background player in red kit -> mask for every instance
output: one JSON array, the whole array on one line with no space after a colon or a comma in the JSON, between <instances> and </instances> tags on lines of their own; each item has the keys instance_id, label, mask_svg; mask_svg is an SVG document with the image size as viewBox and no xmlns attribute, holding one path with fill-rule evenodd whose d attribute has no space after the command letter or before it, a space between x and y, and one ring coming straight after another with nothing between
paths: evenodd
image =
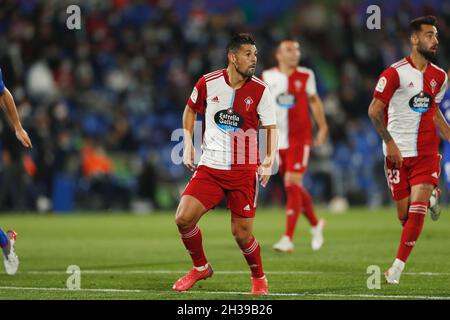
<instances>
[{"instance_id":1,"label":"background player in red kit","mask_svg":"<svg viewBox=\"0 0 450 320\"><path fill-rule=\"evenodd\" d=\"M323 243L323 234L324 220L318 220L314 210L311 196L303 186L303 177L307 168L312 142L312 132L309 109L310 108L318 129L314 145L319 146L323 144L327 136L328 128L324 114L322 101L317 93L315 78L313 71L307 68L299 67L300 55L301 57L299 41L287 39L280 42L276 52L277 67L264 71L262 75L263 80L269 85L277 112L277 125L279 132L280 173L283 175L287 201L286 208L286 227L284 235L279 242L274 245L274 249L285 252L290 252L294 249L293 236L300 212L304 213L310 224L312 237L311 245L313 250L319 250Z\"/></svg>"},{"instance_id":2,"label":"background player in red kit","mask_svg":"<svg viewBox=\"0 0 450 320\"><path fill-rule=\"evenodd\" d=\"M410 40L412 47L411 55L392 65L381 74L374 92L373 99L369 107L369 115L373 123L383 140L383 149L386 159L385 168L389 186L396 204L398 217L403 227L400 243L395 261L385 274L386 282L394 284L398 284L406 262L421 232L430 198L438 183L440 172L439 140L436 129L437 127L444 139L450 140L450 129L438 107L444 95L447 85L447 76L445 72L430 62L436 54L438 47L438 41L435 16L428 16L415 19L410 24L411 33Z\"/></svg>"},{"instance_id":3,"label":"background player in red kit","mask_svg":"<svg viewBox=\"0 0 450 320\"><path fill-rule=\"evenodd\" d=\"M259 174L261 184L265 187L268 182L276 148L275 130L276 126L275 112L268 87L264 82L254 76L257 60L257 50L252 35L241 34L232 38L227 48L228 67L208 74L200 78L194 88L184 112L183 121L185 148L182 162L193 171L194 149L192 137L196 112L204 114L204 133L202 147L203 152L198 167L183 193L176 215L176 221L182 240L192 259L194 266L189 273L174 283L173 290L184 291L189 289L198 281L212 276L213 271L204 254L202 243L202 235L197 223L206 212L218 205L223 198L227 196L227 206L231 212L231 226L232 232L251 270L253 294L268 294L268 283L263 271L259 244L253 235L253 223L256 207ZM267 155L258 169L259 162L257 146L258 128L260 123L267 131Z\"/></svg>"}]
</instances>

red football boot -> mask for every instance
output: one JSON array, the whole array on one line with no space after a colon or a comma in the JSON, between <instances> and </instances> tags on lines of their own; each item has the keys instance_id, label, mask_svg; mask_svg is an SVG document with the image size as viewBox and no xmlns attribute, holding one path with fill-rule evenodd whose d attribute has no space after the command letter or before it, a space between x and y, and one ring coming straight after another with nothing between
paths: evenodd
<instances>
[{"instance_id":1,"label":"red football boot","mask_svg":"<svg viewBox=\"0 0 450 320\"><path fill-rule=\"evenodd\" d=\"M208 263L208 266L204 271L199 271L193 267L187 274L176 281L173 286L172 289L176 291L185 291L190 289L196 282L200 280L204 280L212 276L213 275L213 271L212 267Z\"/></svg>"},{"instance_id":2,"label":"red football boot","mask_svg":"<svg viewBox=\"0 0 450 320\"><path fill-rule=\"evenodd\" d=\"M268 286L268 282L266 277L264 275L264 277L259 279L255 278L252 277L252 289L251 293L254 295L265 295L269 293Z\"/></svg>"}]
</instances>

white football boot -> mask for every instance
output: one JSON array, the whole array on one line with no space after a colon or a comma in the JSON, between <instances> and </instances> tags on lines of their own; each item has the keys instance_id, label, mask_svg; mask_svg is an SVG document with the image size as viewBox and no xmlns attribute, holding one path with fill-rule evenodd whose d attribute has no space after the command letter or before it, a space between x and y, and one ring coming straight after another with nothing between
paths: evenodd
<instances>
[{"instance_id":1,"label":"white football boot","mask_svg":"<svg viewBox=\"0 0 450 320\"><path fill-rule=\"evenodd\" d=\"M311 245L312 249L315 251L319 250L322 246L324 242L323 234L323 230L325 225L325 220L322 219L321 218L316 226L311 228L311 236L312 234Z\"/></svg>"},{"instance_id":2,"label":"white football boot","mask_svg":"<svg viewBox=\"0 0 450 320\"><path fill-rule=\"evenodd\" d=\"M5 270L8 275L12 275L16 274L17 271L19 266L19 260L15 252L15 244L17 237L17 233L12 230L8 230L6 234L9 240L9 245L3 248L2 247L4 262Z\"/></svg>"},{"instance_id":3,"label":"white football boot","mask_svg":"<svg viewBox=\"0 0 450 320\"><path fill-rule=\"evenodd\" d=\"M432 193L430 199L430 207L428 208L428 212L430 216L433 221L437 221L439 219L441 212L440 201L440 190L437 188L435 188Z\"/></svg>"},{"instance_id":4,"label":"white football boot","mask_svg":"<svg viewBox=\"0 0 450 320\"><path fill-rule=\"evenodd\" d=\"M276 251L285 252L291 253L292 252L294 248L294 244L293 243L288 236L284 235L279 242L276 243L273 247Z\"/></svg>"},{"instance_id":5,"label":"white football boot","mask_svg":"<svg viewBox=\"0 0 450 320\"><path fill-rule=\"evenodd\" d=\"M398 259L396 259L393 264L392 267L387 270L384 275L385 275L386 282L389 284L399 284L402 271L403 271L405 264L405 263Z\"/></svg>"}]
</instances>

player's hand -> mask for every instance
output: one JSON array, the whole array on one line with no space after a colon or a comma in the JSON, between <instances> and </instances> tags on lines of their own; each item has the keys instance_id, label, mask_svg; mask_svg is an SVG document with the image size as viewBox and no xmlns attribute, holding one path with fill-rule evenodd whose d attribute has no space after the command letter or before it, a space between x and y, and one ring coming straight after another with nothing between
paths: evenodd
<instances>
[{"instance_id":1,"label":"player's hand","mask_svg":"<svg viewBox=\"0 0 450 320\"><path fill-rule=\"evenodd\" d=\"M320 146L324 144L326 140L328 132L328 129L324 128L323 129L319 129L316 136L314 143L314 146Z\"/></svg>"},{"instance_id":2,"label":"player's hand","mask_svg":"<svg viewBox=\"0 0 450 320\"><path fill-rule=\"evenodd\" d=\"M195 160L195 149L193 145L192 144L190 145L185 145L184 149L183 150L183 164L191 171L195 171L194 158Z\"/></svg>"},{"instance_id":3,"label":"player's hand","mask_svg":"<svg viewBox=\"0 0 450 320\"><path fill-rule=\"evenodd\" d=\"M15 130L16 137L22 144L22 145L28 148L32 148L32 144L30 139L26 131L22 128Z\"/></svg>"},{"instance_id":4,"label":"player's hand","mask_svg":"<svg viewBox=\"0 0 450 320\"><path fill-rule=\"evenodd\" d=\"M398 147L394 141L395 140L390 140L386 145L386 156L388 160L394 163L396 168L401 168L403 163L403 158Z\"/></svg>"},{"instance_id":5,"label":"player's hand","mask_svg":"<svg viewBox=\"0 0 450 320\"><path fill-rule=\"evenodd\" d=\"M263 162L259 167L258 170L259 180L261 185L265 188L267 185L272 173L273 160L270 160L272 159L266 157Z\"/></svg>"}]
</instances>

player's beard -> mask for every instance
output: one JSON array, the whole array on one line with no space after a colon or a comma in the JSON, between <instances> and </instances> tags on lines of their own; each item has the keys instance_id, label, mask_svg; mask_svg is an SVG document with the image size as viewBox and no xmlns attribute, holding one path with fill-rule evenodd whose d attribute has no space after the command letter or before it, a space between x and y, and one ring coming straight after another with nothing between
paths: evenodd
<instances>
[{"instance_id":1,"label":"player's beard","mask_svg":"<svg viewBox=\"0 0 450 320\"><path fill-rule=\"evenodd\" d=\"M242 77L247 78L252 77L254 74L256 70L256 66L255 68L250 68L250 67L245 71L243 71L239 70L239 69L235 63L235 68L238 74L239 73Z\"/></svg>"},{"instance_id":2,"label":"player's beard","mask_svg":"<svg viewBox=\"0 0 450 320\"><path fill-rule=\"evenodd\" d=\"M429 50L428 50L423 47L419 45L417 48L417 50L426 60L430 61L434 61L437 52L433 52Z\"/></svg>"}]
</instances>

